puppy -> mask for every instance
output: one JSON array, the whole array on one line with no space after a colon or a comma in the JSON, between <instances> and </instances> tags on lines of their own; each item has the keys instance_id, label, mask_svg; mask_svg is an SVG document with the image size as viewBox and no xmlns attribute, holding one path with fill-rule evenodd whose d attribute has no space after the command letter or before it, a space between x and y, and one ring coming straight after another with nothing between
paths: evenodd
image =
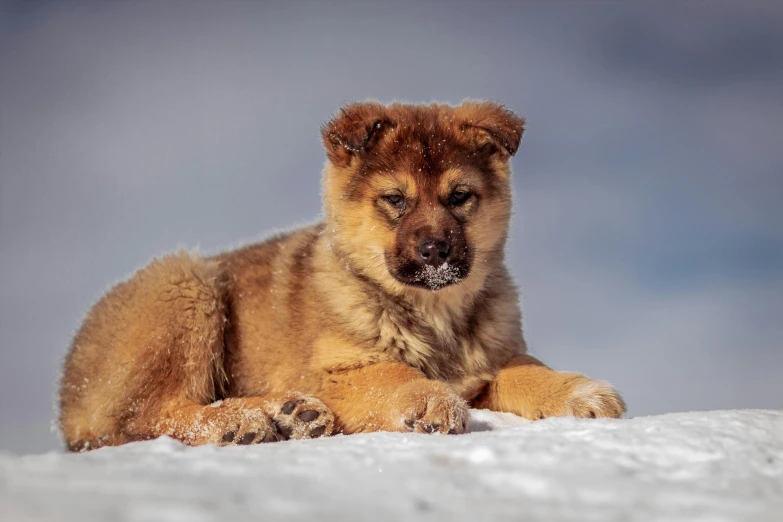
<instances>
[{"instance_id":1,"label":"puppy","mask_svg":"<svg viewBox=\"0 0 783 522\"><path fill-rule=\"evenodd\" d=\"M60 425L69 450L79 451L168 435L188 444L243 444L375 431L462 433L466 428L469 405L539 419L551 416L621 417L626 405L611 385L576 374L553 371L526 353L516 288L505 265L504 252L512 206L509 160L520 144L525 121L496 103L468 101L459 106L358 103L345 106L321 129L327 160L323 175L324 222L214 257L203 258L181 252L161 257L112 289L90 310L69 351L62 380Z\"/></svg>"}]
</instances>

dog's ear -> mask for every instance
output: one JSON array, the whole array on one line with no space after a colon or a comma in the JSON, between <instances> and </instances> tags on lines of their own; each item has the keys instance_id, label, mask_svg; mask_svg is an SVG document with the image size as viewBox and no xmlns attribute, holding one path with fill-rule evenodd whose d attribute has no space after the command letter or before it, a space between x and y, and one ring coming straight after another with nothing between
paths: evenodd
<instances>
[{"instance_id":1,"label":"dog's ear","mask_svg":"<svg viewBox=\"0 0 783 522\"><path fill-rule=\"evenodd\" d=\"M335 116L320 129L327 156L333 164L347 166L355 154L368 151L380 138L385 130L392 125L384 106L376 102L361 102L343 106Z\"/></svg>"},{"instance_id":2,"label":"dog's ear","mask_svg":"<svg viewBox=\"0 0 783 522\"><path fill-rule=\"evenodd\" d=\"M476 146L491 153L497 153L506 158L514 155L520 145L525 126L525 120L503 106L494 102L479 102L465 101L456 110L456 114L461 121L464 129L475 132Z\"/></svg>"}]
</instances>

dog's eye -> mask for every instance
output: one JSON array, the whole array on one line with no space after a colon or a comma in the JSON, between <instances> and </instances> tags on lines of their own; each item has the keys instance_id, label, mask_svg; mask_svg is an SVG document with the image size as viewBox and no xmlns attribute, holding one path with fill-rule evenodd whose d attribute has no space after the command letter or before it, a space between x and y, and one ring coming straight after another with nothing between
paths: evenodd
<instances>
[{"instance_id":1,"label":"dog's eye","mask_svg":"<svg viewBox=\"0 0 783 522\"><path fill-rule=\"evenodd\" d=\"M453 206L459 206L467 202L471 195L471 193L463 190L455 190L449 197L449 204Z\"/></svg>"},{"instance_id":2,"label":"dog's eye","mask_svg":"<svg viewBox=\"0 0 783 522\"><path fill-rule=\"evenodd\" d=\"M390 194L385 196L384 194L383 199L391 205L397 208L403 208L405 205L405 200L403 196L399 194Z\"/></svg>"}]
</instances>

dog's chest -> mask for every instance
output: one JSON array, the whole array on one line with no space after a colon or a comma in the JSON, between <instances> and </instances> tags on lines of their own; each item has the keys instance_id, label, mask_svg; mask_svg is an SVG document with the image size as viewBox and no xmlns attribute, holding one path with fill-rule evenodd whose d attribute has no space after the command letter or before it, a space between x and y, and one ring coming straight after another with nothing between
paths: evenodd
<instances>
[{"instance_id":1,"label":"dog's chest","mask_svg":"<svg viewBox=\"0 0 783 522\"><path fill-rule=\"evenodd\" d=\"M466 378L472 379L486 367L487 358L474 336L470 335L460 323L460 317L447 309L439 310L416 310L408 308L402 309L394 306L385 308L377 314L377 336L376 347L396 359L420 370L430 378L456 383Z\"/></svg>"}]
</instances>

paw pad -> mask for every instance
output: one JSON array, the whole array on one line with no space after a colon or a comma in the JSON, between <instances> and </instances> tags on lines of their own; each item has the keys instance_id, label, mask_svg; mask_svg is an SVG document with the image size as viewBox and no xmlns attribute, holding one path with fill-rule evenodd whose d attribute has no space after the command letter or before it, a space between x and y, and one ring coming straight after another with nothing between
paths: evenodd
<instances>
[{"instance_id":1,"label":"paw pad","mask_svg":"<svg viewBox=\"0 0 783 522\"><path fill-rule=\"evenodd\" d=\"M310 422L316 419L321 414L314 410L306 410L298 414L298 418L304 422Z\"/></svg>"},{"instance_id":2,"label":"paw pad","mask_svg":"<svg viewBox=\"0 0 783 522\"><path fill-rule=\"evenodd\" d=\"M334 418L330 410L319 399L297 394L292 398L287 400L276 408L276 414L273 409L271 417L276 425L283 440L315 438L332 434Z\"/></svg>"},{"instance_id":3,"label":"paw pad","mask_svg":"<svg viewBox=\"0 0 783 522\"><path fill-rule=\"evenodd\" d=\"M247 445L254 441L256 434L255 432L248 432L240 438L237 442L237 444L242 445Z\"/></svg>"}]
</instances>

